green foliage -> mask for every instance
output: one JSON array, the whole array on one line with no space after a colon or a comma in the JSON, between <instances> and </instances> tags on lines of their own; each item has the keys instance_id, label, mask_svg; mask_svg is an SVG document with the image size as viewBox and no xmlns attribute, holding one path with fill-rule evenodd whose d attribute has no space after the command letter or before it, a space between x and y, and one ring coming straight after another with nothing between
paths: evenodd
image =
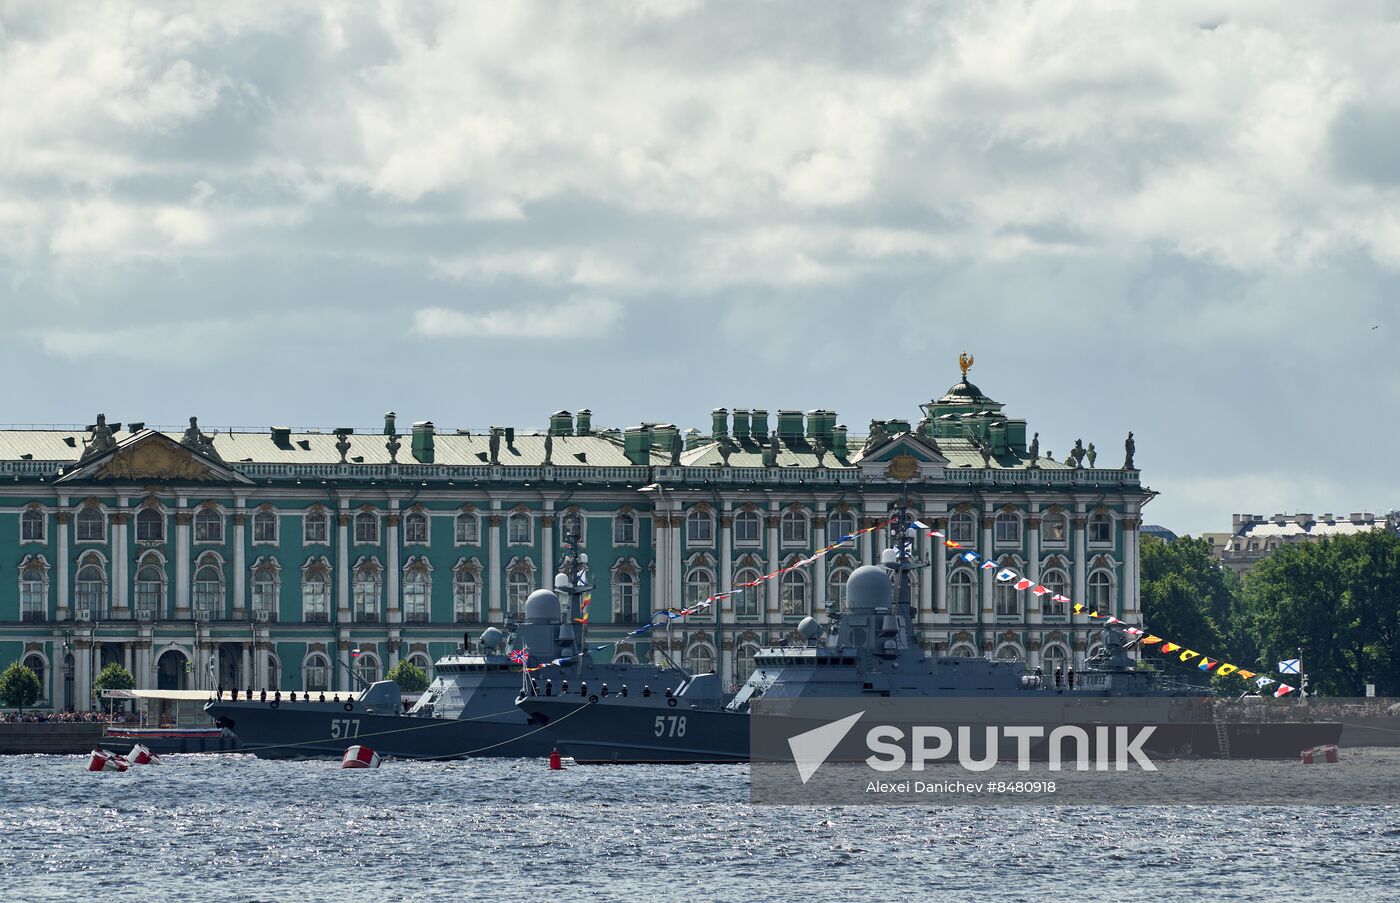
<instances>
[{"instance_id":1,"label":"green foliage","mask_svg":"<svg viewBox=\"0 0 1400 903\"><path fill-rule=\"evenodd\" d=\"M95 680L93 686L92 693L93 697L99 697L102 690L113 689L132 689L136 686L134 679L130 672L122 665L114 662L104 667Z\"/></svg>"},{"instance_id":2,"label":"green foliage","mask_svg":"<svg viewBox=\"0 0 1400 903\"><path fill-rule=\"evenodd\" d=\"M0 676L0 700L4 705L22 710L26 706L32 706L40 698L42 690L39 680L31 668L13 661Z\"/></svg>"},{"instance_id":3,"label":"green foliage","mask_svg":"<svg viewBox=\"0 0 1400 903\"><path fill-rule=\"evenodd\" d=\"M1156 634L1215 655L1242 653L1252 651L1240 648L1237 626L1240 620L1238 579L1215 560L1210 544L1204 540L1187 537L1168 543L1154 537L1144 536L1141 541L1141 597L1144 623Z\"/></svg>"},{"instance_id":4,"label":"green foliage","mask_svg":"<svg viewBox=\"0 0 1400 903\"><path fill-rule=\"evenodd\" d=\"M404 693L419 693L425 690L429 684L428 678L424 671L407 659L403 659L389 671L386 677L398 684Z\"/></svg>"},{"instance_id":5,"label":"green foliage","mask_svg":"<svg viewBox=\"0 0 1400 903\"><path fill-rule=\"evenodd\" d=\"M1262 561L1246 577L1244 598L1250 632L1258 644L1261 661L1271 667L1276 661L1295 657L1301 646L1304 668L1310 680L1310 691L1341 695L1361 695L1367 682L1375 681L1379 695L1400 694L1400 538L1388 531L1378 531L1285 546Z\"/></svg>"}]
</instances>

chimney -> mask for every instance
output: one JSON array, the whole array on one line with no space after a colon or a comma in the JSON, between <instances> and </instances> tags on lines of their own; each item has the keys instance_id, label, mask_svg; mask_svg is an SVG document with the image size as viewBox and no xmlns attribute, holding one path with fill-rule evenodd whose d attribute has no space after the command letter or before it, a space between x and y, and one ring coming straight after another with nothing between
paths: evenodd
<instances>
[{"instance_id":1,"label":"chimney","mask_svg":"<svg viewBox=\"0 0 1400 903\"><path fill-rule=\"evenodd\" d=\"M550 416L549 430L549 434L556 436L567 436L572 434L573 428L573 423L572 414L566 410L561 410L554 413Z\"/></svg>"},{"instance_id":2,"label":"chimney","mask_svg":"<svg viewBox=\"0 0 1400 903\"><path fill-rule=\"evenodd\" d=\"M779 410L777 417L777 429L781 441L789 444L801 441L803 437L803 416L801 411L793 410Z\"/></svg>"},{"instance_id":3,"label":"chimney","mask_svg":"<svg viewBox=\"0 0 1400 903\"><path fill-rule=\"evenodd\" d=\"M650 464L651 436L651 430L649 424L641 424L626 429L624 433L624 453L631 464L640 466Z\"/></svg>"},{"instance_id":4,"label":"chimney","mask_svg":"<svg viewBox=\"0 0 1400 903\"><path fill-rule=\"evenodd\" d=\"M736 408L733 413L733 438L740 442L748 440L751 436L750 429L751 416L749 411Z\"/></svg>"},{"instance_id":5,"label":"chimney","mask_svg":"<svg viewBox=\"0 0 1400 903\"><path fill-rule=\"evenodd\" d=\"M586 436L591 435L591 411L586 408L577 412L576 433L579 436Z\"/></svg>"},{"instance_id":6,"label":"chimney","mask_svg":"<svg viewBox=\"0 0 1400 903\"><path fill-rule=\"evenodd\" d=\"M832 452L839 458L845 458L848 452L847 439L847 425L838 425L834 427L832 435Z\"/></svg>"},{"instance_id":7,"label":"chimney","mask_svg":"<svg viewBox=\"0 0 1400 903\"><path fill-rule=\"evenodd\" d=\"M515 427L505 427L503 430L503 436L506 448L514 451Z\"/></svg>"},{"instance_id":8,"label":"chimney","mask_svg":"<svg viewBox=\"0 0 1400 903\"><path fill-rule=\"evenodd\" d=\"M396 416L395 412L391 411L384 414L384 435L393 435L397 434L396 423Z\"/></svg>"},{"instance_id":9,"label":"chimney","mask_svg":"<svg viewBox=\"0 0 1400 903\"><path fill-rule=\"evenodd\" d=\"M289 427L281 426L274 426L270 428L271 438L275 446L281 449L291 450L290 435L291 431Z\"/></svg>"},{"instance_id":10,"label":"chimney","mask_svg":"<svg viewBox=\"0 0 1400 903\"><path fill-rule=\"evenodd\" d=\"M754 439L759 442L764 443L768 442L769 431L767 410L763 409L752 409L751 414L751 434Z\"/></svg>"},{"instance_id":11,"label":"chimney","mask_svg":"<svg viewBox=\"0 0 1400 903\"><path fill-rule=\"evenodd\" d=\"M835 424L836 413L822 409L816 409L807 412L807 438L814 442L822 442L830 445Z\"/></svg>"},{"instance_id":12,"label":"chimney","mask_svg":"<svg viewBox=\"0 0 1400 903\"><path fill-rule=\"evenodd\" d=\"M412 433L411 450L414 458L420 463L431 464L435 462L434 437L434 425L431 421L413 422Z\"/></svg>"},{"instance_id":13,"label":"chimney","mask_svg":"<svg viewBox=\"0 0 1400 903\"><path fill-rule=\"evenodd\" d=\"M724 408L717 408L712 410L712 438L717 439L728 434L728 411Z\"/></svg>"}]
</instances>

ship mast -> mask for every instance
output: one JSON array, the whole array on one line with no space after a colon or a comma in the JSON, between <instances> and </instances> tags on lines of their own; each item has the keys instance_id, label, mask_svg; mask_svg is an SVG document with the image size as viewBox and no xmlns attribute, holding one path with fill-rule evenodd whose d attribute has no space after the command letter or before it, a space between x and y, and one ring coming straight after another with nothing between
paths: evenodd
<instances>
[{"instance_id":1,"label":"ship mast","mask_svg":"<svg viewBox=\"0 0 1400 903\"><path fill-rule=\"evenodd\" d=\"M556 590L567 595L568 602L566 622L559 627L559 643L562 653L571 654L577 658L577 680L582 680L586 642L587 624L580 600L594 588L587 566L587 554L579 551L579 535L570 529L564 536L564 569L555 579Z\"/></svg>"},{"instance_id":2,"label":"ship mast","mask_svg":"<svg viewBox=\"0 0 1400 903\"><path fill-rule=\"evenodd\" d=\"M907 638L911 645L918 645L918 640L915 625L917 619L915 605L912 595L912 570L928 566L928 562L919 562L914 559L914 539L919 534L909 510L909 487L906 479L902 484L899 502L890 519L889 528L890 546L883 557L884 566L895 573L896 587L896 598L900 616L906 619L908 626Z\"/></svg>"}]
</instances>

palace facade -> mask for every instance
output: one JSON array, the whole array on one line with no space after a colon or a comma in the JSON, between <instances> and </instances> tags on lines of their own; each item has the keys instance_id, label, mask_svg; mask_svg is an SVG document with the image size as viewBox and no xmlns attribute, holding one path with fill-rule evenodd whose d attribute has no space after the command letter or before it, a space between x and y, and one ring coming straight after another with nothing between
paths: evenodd
<instances>
[{"instance_id":1,"label":"palace facade","mask_svg":"<svg viewBox=\"0 0 1400 903\"><path fill-rule=\"evenodd\" d=\"M1138 624L1138 534L1141 507L1154 494L1141 484L1129 441L1122 466L1098 467L1092 444L1057 462L1041 455L1026 426L966 380L920 408L921 418L876 421L854 437L830 410L795 411L715 410L708 434L662 422L600 430L587 410L551 414L548 431L445 431L424 420L401 436L393 413L380 431L266 429L204 434L193 419L186 431L99 422L86 429L0 429L0 570L13 576L0 584L0 667L20 659L41 675L46 706L88 708L93 678L106 663L122 662L143 688L262 687L286 690L350 689L352 670L373 681L405 657L432 674L432 662L487 626L508 623L532 590L553 586L566 534L576 534L594 579L587 643L616 641L660 609L680 607L790 564L867 525L885 522L904 490L921 520L1064 595ZM935 654L1020 659L1030 667L1078 664L1093 650L1097 632L1063 605L995 581L937 541L921 535L915 597L924 645ZM623 641L600 655L639 661L664 648L695 670L715 669L730 683L746 678L758 647L793 635L799 619L841 606L846 578L858 565L876 562L888 540L883 529L648 637Z\"/></svg>"}]
</instances>

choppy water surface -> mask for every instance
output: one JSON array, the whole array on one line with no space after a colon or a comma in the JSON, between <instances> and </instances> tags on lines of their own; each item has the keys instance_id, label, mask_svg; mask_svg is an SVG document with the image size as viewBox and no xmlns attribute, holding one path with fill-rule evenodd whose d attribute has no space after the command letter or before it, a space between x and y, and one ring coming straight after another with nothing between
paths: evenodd
<instances>
[{"instance_id":1,"label":"choppy water surface","mask_svg":"<svg viewBox=\"0 0 1400 903\"><path fill-rule=\"evenodd\" d=\"M378 771L344 771L332 762L265 762L246 756L168 756L166 765L119 773L87 773L76 756L0 757L0 894L6 899L322 899L354 893L359 898L430 899L478 895L502 899L753 900L876 897L996 900L1047 899L1072 900L1273 898L1359 901L1393 899L1400 842L1400 811L1394 808L1088 807L983 809L754 807L747 802L747 768L730 766L575 768L552 774L541 761L387 762Z\"/></svg>"}]
</instances>

